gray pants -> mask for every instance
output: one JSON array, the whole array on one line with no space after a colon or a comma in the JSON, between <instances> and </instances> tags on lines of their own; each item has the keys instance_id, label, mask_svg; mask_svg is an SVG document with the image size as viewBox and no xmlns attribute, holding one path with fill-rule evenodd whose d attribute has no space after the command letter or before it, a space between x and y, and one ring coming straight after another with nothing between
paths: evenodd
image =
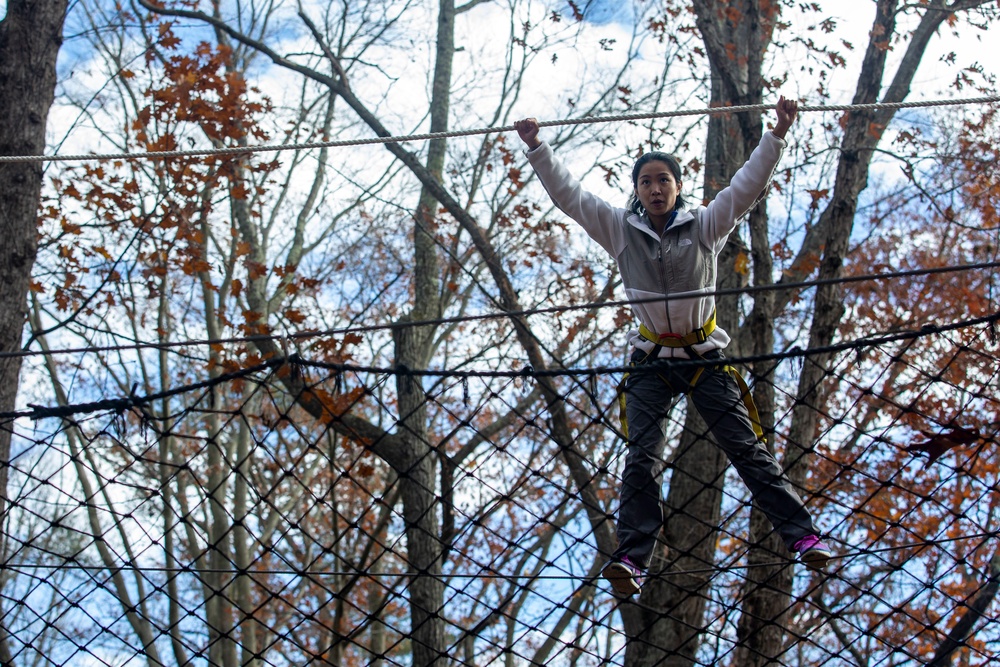
<instances>
[{"instance_id":1,"label":"gray pants","mask_svg":"<svg viewBox=\"0 0 1000 667\"><path fill-rule=\"evenodd\" d=\"M716 443L721 447L751 492L753 499L768 518L789 549L802 537L816 532L807 511L774 457L755 433L738 385L729 373L713 367L705 367L693 389L690 385L698 366L662 360L643 365L644 351L635 351L632 364L642 366L628 376L623 387L628 435L628 450L623 474L617 532L619 545L614 556L617 560L626 555L636 565L647 569L663 522L661 501L666 425L670 410L678 397L689 392L695 406L708 425ZM725 363L721 351L704 355L708 359Z\"/></svg>"}]
</instances>

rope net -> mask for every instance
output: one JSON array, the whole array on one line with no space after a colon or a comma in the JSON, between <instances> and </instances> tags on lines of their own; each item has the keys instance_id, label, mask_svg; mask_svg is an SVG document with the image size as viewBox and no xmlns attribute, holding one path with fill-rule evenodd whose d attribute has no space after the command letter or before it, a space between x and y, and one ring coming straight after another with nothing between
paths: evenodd
<instances>
[{"instance_id":1,"label":"rope net","mask_svg":"<svg viewBox=\"0 0 1000 667\"><path fill-rule=\"evenodd\" d=\"M1000 624L988 606L998 582L996 425L969 421L971 415L996 414L997 359L989 341L989 323L920 332L894 343L857 341L839 352L816 351L755 373L756 386L777 392L778 426L772 438L837 555L824 576L796 564L764 524L752 519L749 499L740 479L711 460L718 452L680 403L669 416L664 534L641 597L618 601L598 574L607 559L594 536L613 525L623 456L614 398L620 369L594 368L542 378L495 369L472 373L350 367L310 361L308 352L209 379L160 399L131 396L114 410L96 405L64 406L57 416L8 423L21 446L12 454L2 616L17 664L409 665L430 654L444 664L622 664L626 657L625 618L641 628L630 649L654 656L648 664L738 664L754 644L742 632L761 594L780 595L779 580L791 576L791 593L778 618L757 618L762 633L784 627L779 654L764 657L781 665L885 665L930 663L964 619L969 627L953 643L967 665L989 663L1000 635ZM801 403L788 391L787 364L812 365L820 352L831 356L823 380L848 388L826 403L814 442L796 442L781 424ZM561 443L540 384L557 386L574 440ZM963 413L946 422L934 410L943 395L959 395ZM401 409L418 387L426 399L405 413ZM909 378L907 391L882 394L902 376ZM801 448L811 452L808 464L790 462ZM420 633L420 624L436 625L437 633ZM360 419L381 429L357 430ZM936 424L921 435L914 423ZM413 412L429 427L418 431Z\"/></svg>"},{"instance_id":2,"label":"rope net","mask_svg":"<svg viewBox=\"0 0 1000 667\"><path fill-rule=\"evenodd\" d=\"M769 441L836 555L824 575L807 570L786 551L709 435L711 429L681 400L666 416L663 532L640 596L619 601L599 574L611 554L625 452L616 402L629 304L610 301L618 280L604 256L595 260L552 231L567 223L521 195L529 177L514 147L494 135L468 151L484 164L474 187L493 193L475 217L446 191L436 197L453 220L404 212L383 182L332 195L317 175L314 199L356 199L343 204L309 201L270 210L266 194L271 181L302 177L248 157L249 148L69 156L15 156L8 161L84 162L59 173L42 211L42 249L26 357L28 409L0 416L0 427L13 431L2 552L0 615L13 665L156 665L817 665L990 664L1000 635L992 604L1000 579L997 542L1000 472L992 452L1000 417L996 396L995 230L986 226L953 257L911 263L921 269L960 261L977 280L899 274L884 295L838 284L856 300L833 346L803 350L808 308L797 306L802 284L778 317L776 355L740 358L736 344L726 354L751 377ZM432 238L447 317L407 312L419 305L408 256L420 236ZM324 149L334 146L425 140L416 136L258 147L327 169ZM909 266L905 243L889 240L858 266ZM395 357L434 336L431 358L407 368ZM949 310L933 297L946 281L959 284L963 308ZM756 297L720 293L720 313L736 313ZM777 191L801 186L787 170L774 181ZM582 304L584 309L530 309L533 304ZM812 213L827 194L811 189ZM48 341L83 343L53 352ZM283 326L302 335L272 336Z\"/></svg>"}]
</instances>

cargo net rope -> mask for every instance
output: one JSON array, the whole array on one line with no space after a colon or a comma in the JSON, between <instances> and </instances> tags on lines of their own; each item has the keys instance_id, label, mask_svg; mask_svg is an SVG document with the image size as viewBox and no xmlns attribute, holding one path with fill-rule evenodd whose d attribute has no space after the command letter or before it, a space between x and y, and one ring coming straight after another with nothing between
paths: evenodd
<instances>
[{"instance_id":1,"label":"cargo net rope","mask_svg":"<svg viewBox=\"0 0 1000 667\"><path fill-rule=\"evenodd\" d=\"M627 652L645 664L746 664L743 660L797 665L986 664L995 656L1000 630L992 603L1000 574L997 534L1000 475L995 448L998 380L994 315L982 319L873 333L819 350L793 348L772 357L732 359L752 371L753 390L772 392L776 425L768 437L836 555L824 575L799 565L754 513L746 489L681 401L673 409L667 434L664 531L641 595L619 601L600 576L613 535L624 454L615 398L622 364L588 367L533 368L484 353L476 369L422 369L316 361L323 336L271 341L280 353L235 367L206 363L204 377L165 378L159 393L132 387L98 402L33 406L3 422L14 434L2 559L2 623L14 665L200 665L625 664ZM818 363L824 397L808 440L793 440L794 412L817 408L795 383ZM168 354L207 361L226 346L191 343ZM510 334L510 320L500 317L474 326L492 341ZM553 315L521 315L528 324Z\"/></svg>"},{"instance_id":2,"label":"cargo net rope","mask_svg":"<svg viewBox=\"0 0 1000 667\"><path fill-rule=\"evenodd\" d=\"M46 404L0 416L0 427L14 432L7 474L0 567L0 663L16 665L596 665L978 665L994 663L1000 632L994 609L1000 570L996 437L1000 420L995 307L990 264L964 268L978 273L993 315L962 321L926 321L889 302L882 332L842 324L835 344L820 348L793 347L806 336L808 315L782 314L779 353L756 357L729 352L730 361L750 377L769 441L836 556L822 575L798 565L754 509L746 490L683 400L673 407L665 437L664 519L660 542L640 595L617 600L600 574L612 550L624 450L615 391L625 371L623 333L630 325L626 303L351 328L318 334L66 350L31 348L31 381ZM425 369L395 364L384 351L429 328L452 337ZM5 156L0 162L159 159L254 152L238 149L76 156ZM460 134L270 147L266 151L422 140ZM530 334L542 353L529 363L520 342ZM588 343L573 345L574 331L590 327ZM929 271L920 294L935 293ZM996 102L996 97L945 103Z\"/></svg>"}]
</instances>

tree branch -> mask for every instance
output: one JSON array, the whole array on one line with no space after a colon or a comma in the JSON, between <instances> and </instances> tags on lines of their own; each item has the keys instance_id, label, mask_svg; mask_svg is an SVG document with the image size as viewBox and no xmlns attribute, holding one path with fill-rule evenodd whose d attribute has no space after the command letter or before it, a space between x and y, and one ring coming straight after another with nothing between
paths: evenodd
<instances>
[{"instance_id":1,"label":"tree branch","mask_svg":"<svg viewBox=\"0 0 1000 667\"><path fill-rule=\"evenodd\" d=\"M462 5L455 8L455 13L460 14L468 11L474 8L479 5L491 1L489 0L471 0Z\"/></svg>"},{"instance_id":2,"label":"tree branch","mask_svg":"<svg viewBox=\"0 0 1000 667\"><path fill-rule=\"evenodd\" d=\"M974 626L984 615L1000 588L1000 550L999 548L990 561L989 574L985 584L980 588L962 616L952 628L948 635L939 647L928 667L945 667L952 664L952 655L967 642L973 631Z\"/></svg>"},{"instance_id":3,"label":"tree branch","mask_svg":"<svg viewBox=\"0 0 1000 667\"><path fill-rule=\"evenodd\" d=\"M503 267L501 257L478 223L425 166L417 156L396 143L386 143L385 147L408 168L426 189L459 224L468 235L484 261L499 290L501 309L510 313L521 312L517 291ZM560 449L578 488L600 550L609 554L614 550L615 538L605 511L592 485L592 477L583 464L585 457L573 447L572 429L565 412L556 408L563 402L558 388L550 378L535 376L543 391L552 417L552 435ZM277 64L327 86L341 97L370 129L379 137L392 137L391 133L370 109L338 80L283 57L261 42L241 33L219 19L199 11L168 9L145 0L138 0L141 6L154 13L206 22L242 44L258 50ZM380 435L374 438L373 425L347 414L336 417L333 422L336 428L347 428L345 435L356 438L360 437L392 466L405 470L407 464L397 455L400 451L398 438L376 429ZM547 368L541 346L531 330L524 315L511 314L510 319L531 367L539 370ZM315 405L307 410L322 409L322 405Z\"/></svg>"},{"instance_id":4,"label":"tree branch","mask_svg":"<svg viewBox=\"0 0 1000 667\"><path fill-rule=\"evenodd\" d=\"M350 88L346 73L338 57L332 52L319 31L315 25L304 12L300 10L298 14L303 21L311 31L314 38L321 48L337 74L340 78L340 80L345 89L350 90Z\"/></svg>"}]
</instances>

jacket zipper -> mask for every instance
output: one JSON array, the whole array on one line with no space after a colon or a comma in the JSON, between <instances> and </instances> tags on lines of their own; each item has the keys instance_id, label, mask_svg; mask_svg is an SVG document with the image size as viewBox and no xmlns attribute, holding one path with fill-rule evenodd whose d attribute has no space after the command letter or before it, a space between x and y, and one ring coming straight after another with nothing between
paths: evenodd
<instances>
[{"instance_id":1,"label":"jacket zipper","mask_svg":"<svg viewBox=\"0 0 1000 667\"><path fill-rule=\"evenodd\" d=\"M659 274L660 274L662 291L665 298L663 304L665 311L666 320L671 334L673 329L669 310L669 300L665 297L669 297L669 290L666 277L663 256L663 238L661 237L658 243L658 253L657 257ZM669 332L657 332L660 334Z\"/></svg>"}]
</instances>

